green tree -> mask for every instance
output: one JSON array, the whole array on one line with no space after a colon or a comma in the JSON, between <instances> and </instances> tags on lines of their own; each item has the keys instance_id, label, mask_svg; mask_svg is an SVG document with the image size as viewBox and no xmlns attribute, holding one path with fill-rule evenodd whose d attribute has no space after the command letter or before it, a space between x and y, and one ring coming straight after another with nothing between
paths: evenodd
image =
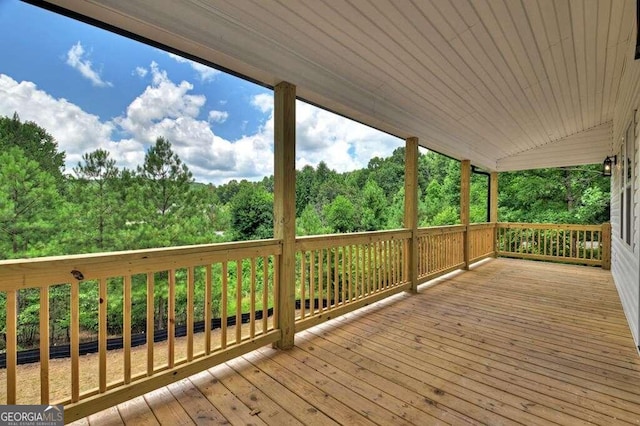
<instances>
[{"instance_id":1,"label":"green tree","mask_svg":"<svg viewBox=\"0 0 640 426\"><path fill-rule=\"evenodd\" d=\"M355 207L351 201L346 197L342 195L338 195L331 203L325 206L324 213L329 225L334 231L340 233L351 232L356 228L355 220L356 212Z\"/></svg>"},{"instance_id":2,"label":"green tree","mask_svg":"<svg viewBox=\"0 0 640 426\"><path fill-rule=\"evenodd\" d=\"M42 170L37 162L28 158L22 149L14 147L0 153L0 257L5 258L28 257L50 254L49 240L55 240L54 234L56 230L57 212L60 202L55 180L50 174Z\"/></svg>"},{"instance_id":3,"label":"green tree","mask_svg":"<svg viewBox=\"0 0 640 426\"><path fill-rule=\"evenodd\" d=\"M296 222L296 233L301 236L310 235L319 235L331 232L327 226L323 225L322 220L316 209L312 204L308 204Z\"/></svg>"},{"instance_id":4,"label":"green tree","mask_svg":"<svg viewBox=\"0 0 640 426\"><path fill-rule=\"evenodd\" d=\"M316 187L315 182L315 171L312 166L307 165L301 170L296 172L296 216L301 216L306 207L312 202Z\"/></svg>"},{"instance_id":5,"label":"green tree","mask_svg":"<svg viewBox=\"0 0 640 426\"><path fill-rule=\"evenodd\" d=\"M193 180L192 174L176 153L171 149L171 143L163 137L158 137L154 146L150 147L146 153L143 166L138 169L139 174L146 179L146 193L150 203L158 215L163 218L169 215L171 211L179 207L183 198L190 188L190 184Z\"/></svg>"},{"instance_id":6,"label":"green tree","mask_svg":"<svg viewBox=\"0 0 640 426\"><path fill-rule=\"evenodd\" d=\"M94 247L101 251L113 247L112 241L117 235L116 219L123 213L118 211L116 180L119 173L114 161L106 150L99 149L90 153L85 153L74 171L78 179L73 197L78 205L78 210L81 214L81 220L77 220L77 229L85 229L85 246L91 251Z\"/></svg>"},{"instance_id":7,"label":"green tree","mask_svg":"<svg viewBox=\"0 0 640 426\"><path fill-rule=\"evenodd\" d=\"M245 240L273 238L273 194L269 193L261 186L247 182L243 182L240 189L231 201L231 226L233 234L235 240Z\"/></svg>"},{"instance_id":8,"label":"green tree","mask_svg":"<svg viewBox=\"0 0 640 426\"><path fill-rule=\"evenodd\" d=\"M141 242L143 247L178 245L190 240L189 233L183 228L187 221L198 213L199 206L193 196L192 187L193 177L187 166L171 148L171 143L163 137L158 137L155 144L149 148L145 156L144 164L138 168L138 173L142 180L142 191L147 214L141 221Z\"/></svg>"},{"instance_id":9,"label":"green tree","mask_svg":"<svg viewBox=\"0 0 640 426\"><path fill-rule=\"evenodd\" d=\"M382 189L373 179L369 179L366 183L362 192L362 196L361 200L362 204L362 210L361 225L363 230L368 231L379 230L384 229L386 222L386 214L388 203L384 193Z\"/></svg>"},{"instance_id":10,"label":"green tree","mask_svg":"<svg viewBox=\"0 0 640 426\"><path fill-rule=\"evenodd\" d=\"M499 173L499 219L503 221L520 222L585 223L601 223L609 219L609 179L601 176L600 165L590 165L588 166L540 169L505 173Z\"/></svg>"},{"instance_id":11,"label":"green tree","mask_svg":"<svg viewBox=\"0 0 640 426\"><path fill-rule=\"evenodd\" d=\"M12 118L6 117L0 117L0 151L6 151L14 146L22 149L25 157L38 163L42 170L52 176L58 185L62 184L65 159L65 153L58 150L58 145L55 139L43 128L32 122L22 122L16 111Z\"/></svg>"}]
</instances>

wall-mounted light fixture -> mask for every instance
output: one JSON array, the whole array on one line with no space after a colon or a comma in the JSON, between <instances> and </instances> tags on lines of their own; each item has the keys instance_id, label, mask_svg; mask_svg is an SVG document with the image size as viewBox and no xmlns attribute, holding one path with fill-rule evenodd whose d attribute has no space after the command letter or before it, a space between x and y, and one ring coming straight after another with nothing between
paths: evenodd
<instances>
[{"instance_id":1,"label":"wall-mounted light fixture","mask_svg":"<svg viewBox=\"0 0 640 426\"><path fill-rule=\"evenodd\" d=\"M612 175L613 166L617 164L617 156L615 155L613 156L607 156L604 161L603 164L603 176L607 177L611 177Z\"/></svg>"}]
</instances>

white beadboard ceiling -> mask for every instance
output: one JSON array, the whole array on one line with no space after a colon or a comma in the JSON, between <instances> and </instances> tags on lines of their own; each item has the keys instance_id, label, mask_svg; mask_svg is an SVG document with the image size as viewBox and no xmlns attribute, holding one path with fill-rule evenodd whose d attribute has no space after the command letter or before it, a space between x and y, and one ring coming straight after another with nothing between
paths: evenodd
<instances>
[{"instance_id":1,"label":"white beadboard ceiling","mask_svg":"<svg viewBox=\"0 0 640 426\"><path fill-rule=\"evenodd\" d=\"M635 42L635 0L205 0L48 0L49 3L149 39L269 85L284 81L296 84L299 97L403 138L416 135L425 147L490 170L506 170L597 163L613 152L611 122L626 61L632 61L630 43Z\"/></svg>"}]
</instances>

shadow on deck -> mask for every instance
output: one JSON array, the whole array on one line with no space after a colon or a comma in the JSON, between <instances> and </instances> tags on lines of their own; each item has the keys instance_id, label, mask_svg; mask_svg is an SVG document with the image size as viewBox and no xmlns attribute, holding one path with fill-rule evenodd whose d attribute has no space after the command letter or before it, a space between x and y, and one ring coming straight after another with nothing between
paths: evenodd
<instances>
[{"instance_id":1,"label":"shadow on deck","mask_svg":"<svg viewBox=\"0 0 640 426\"><path fill-rule=\"evenodd\" d=\"M640 423L640 362L610 272L596 268L506 259L495 259L435 281L438 285L422 287L418 295L401 294L296 335L296 347L289 351L277 351L267 347L179 382L81 420L76 424L220 424L395 424L571 424L594 423L599 424Z\"/></svg>"}]
</instances>

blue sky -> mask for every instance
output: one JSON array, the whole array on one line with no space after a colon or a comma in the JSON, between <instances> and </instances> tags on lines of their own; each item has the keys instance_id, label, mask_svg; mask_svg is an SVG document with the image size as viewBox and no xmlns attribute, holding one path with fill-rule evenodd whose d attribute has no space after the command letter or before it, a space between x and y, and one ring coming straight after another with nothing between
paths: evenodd
<instances>
[{"instance_id":1,"label":"blue sky","mask_svg":"<svg viewBox=\"0 0 640 426\"><path fill-rule=\"evenodd\" d=\"M67 155L67 168L69 173L84 153L100 148L107 149L121 167L134 168L143 161L145 151L158 135L168 138L181 158L187 163L198 181L220 183L233 179L257 180L272 173L272 92L266 88L123 37L15 0L0 0L0 115L12 115L16 110L23 120L35 121L53 135ZM390 154L402 141L333 114L299 102L297 130L298 143L297 168L323 160L340 172L365 166L370 158Z\"/></svg>"}]
</instances>

